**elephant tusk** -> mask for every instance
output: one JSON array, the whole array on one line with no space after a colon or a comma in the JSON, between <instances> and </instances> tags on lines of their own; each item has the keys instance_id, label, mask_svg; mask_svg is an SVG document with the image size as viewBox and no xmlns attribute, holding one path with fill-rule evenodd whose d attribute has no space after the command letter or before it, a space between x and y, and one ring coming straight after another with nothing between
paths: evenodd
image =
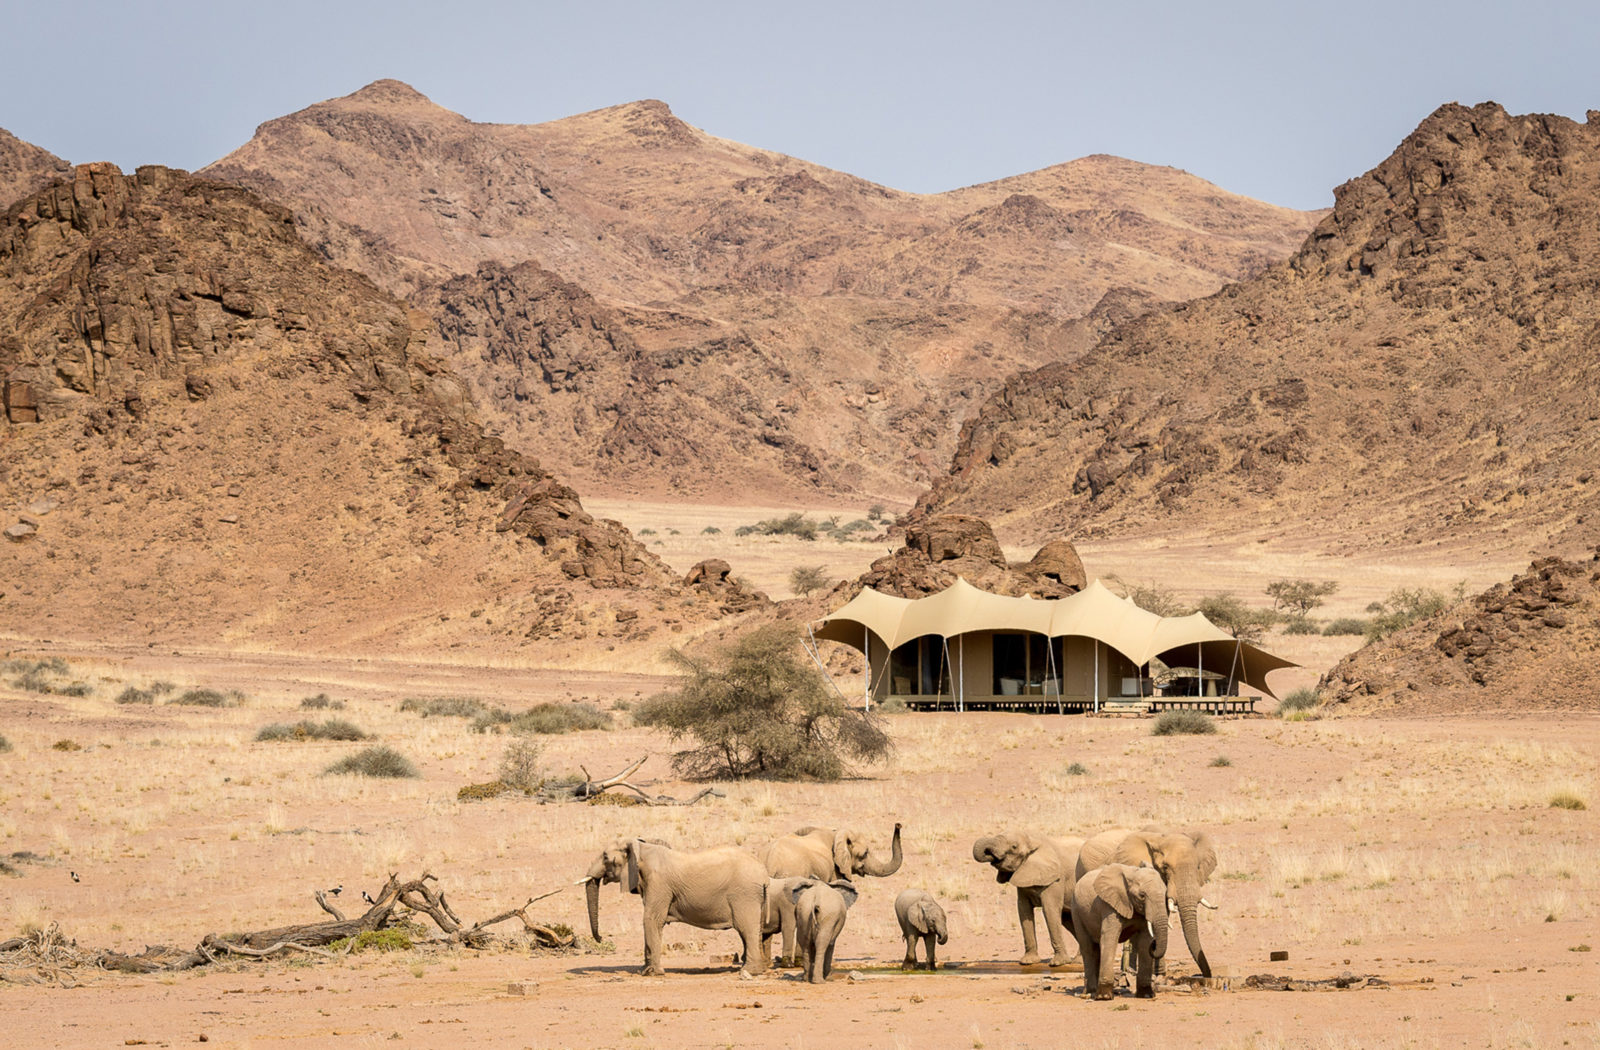
<instances>
[{"instance_id":1,"label":"elephant tusk","mask_svg":"<svg viewBox=\"0 0 1600 1050\"><path fill-rule=\"evenodd\" d=\"M1152 940L1156 939L1155 931L1151 922L1147 921L1147 930Z\"/></svg>"},{"instance_id":2,"label":"elephant tusk","mask_svg":"<svg viewBox=\"0 0 1600 1050\"><path fill-rule=\"evenodd\" d=\"M1169 914L1177 914L1179 910L1175 902L1171 898L1167 898L1167 902Z\"/></svg>"},{"instance_id":3,"label":"elephant tusk","mask_svg":"<svg viewBox=\"0 0 1600 1050\"><path fill-rule=\"evenodd\" d=\"M1219 906L1211 902L1205 898L1201 898L1199 903L1206 908L1213 910L1217 910Z\"/></svg>"},{"instance_id":4,"label":"elephant tusk","mask_svg":"<svg viewBox=\"0 0 1600 1050\"><path fill-rule=\"evenodd\" d=\"M583 885L593 880L587 876L573 883L573 885Z\"/></svg>"}]
</instances>

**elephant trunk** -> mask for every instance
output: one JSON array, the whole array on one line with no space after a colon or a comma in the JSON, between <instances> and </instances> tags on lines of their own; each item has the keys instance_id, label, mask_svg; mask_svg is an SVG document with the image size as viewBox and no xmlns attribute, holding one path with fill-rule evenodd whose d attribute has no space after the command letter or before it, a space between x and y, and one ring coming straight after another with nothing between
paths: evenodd
<instances>
[{"instance_id":1,"label":"elephant trunk","mask_svg":"<svg viewBox=\"0 0 1600 1050\"><path fill-rule=\"evenodd\" d=\"M585 889L589 922L593 939L598 942L602 939L599 926L599 898L601 882L599 878L591 877L587 882Z\"/></svg>"},{"instance_id":2,"label":"elephant trunk","mask_svg":"<svg viewBox=\"0 0 1600 1050\"><path fill-rule=\"evenodd\" d=\"M1178 910L1186 943L1190 953L1200 970L1202 977L1212 977L1211 969L1203 949L1198 931L1198 893L1191 897L1176 897ZM1163 923L1167 918L1163 914Z\"/></svg>"},{"instance_id":3,"label":"elephant trunk","mask_svg":"<svg viewBox=\"0 0 1600 1050\"><path fill-rule=\"evenodd\" d=\"M934 928L938 945L946 945L948 941L948 928L946 919L942 913L935 917Z\"/></svg>"},{"instance_id":4,"label":"elephant trunk","mask_svg":"<svg viewBox=\"0 0 1600 1050\"><path fill-rule=\"evenodd\" d=\"M1148 917L1153 936L1152 957L1157 960L1162 959L1167 951L1169 931L1169 918L1166 907L1162 906L1157 910L1155 915ZM1198 945L1198 940L1190 940L1191 947ZM1208 968L1202 963L1203 970Z\"/></svg>"},{"instance_id":5,"label":"elephant trunk","mask_svg":"<svg viewBox=\"0 0 1600 1050\"><path fill-rule=\"evenodd\" d=\"M886 863L876 860L870 851L863 862L860 874L875 877L886 877L898 871L902 863L901 826L898 822L894 826L890 858Z\"/></svg>"}]
</instances>

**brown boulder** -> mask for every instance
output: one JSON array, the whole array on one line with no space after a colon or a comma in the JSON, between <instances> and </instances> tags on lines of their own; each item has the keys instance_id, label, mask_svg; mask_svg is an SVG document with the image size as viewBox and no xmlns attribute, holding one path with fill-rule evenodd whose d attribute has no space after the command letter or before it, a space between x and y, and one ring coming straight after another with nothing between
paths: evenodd
<instances>
[{"instance_id":1,"label":"brown boulder","mask_svg":"<svg viewBox=\"0 0 1600 1050\"><path fill-rule=\"evenodd\" d=\"M1074 546L1068 540L1059 539L1050 541L1040 548L1030 561L1014 568L1037 579L1049 579L1074 591L1083 590L1088 582L1084 567Z\"/></svg>"}]
</instances>

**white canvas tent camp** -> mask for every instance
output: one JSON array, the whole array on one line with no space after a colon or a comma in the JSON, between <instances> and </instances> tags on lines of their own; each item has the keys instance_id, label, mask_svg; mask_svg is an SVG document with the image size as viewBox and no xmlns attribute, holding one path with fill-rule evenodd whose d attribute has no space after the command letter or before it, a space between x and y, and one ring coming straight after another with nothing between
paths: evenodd
<instances>
[{"instance_id":1,"label":"white canvas tent camp","mask_svg":"<svg viewBox=\"0 0 1600 1050\"><path fill-rule=\"evenodd\" d=\"M1266 680L1269 671L1296 665L1230 635L1199 614L1162 618L1113 593L1097 580L1078 593L1057 600L992 595L959 579L943 592L919 599L900 598L867 588L839 610L811 627L811 638L846 644L866 654L862 699L868 704L897 695L913 707L989 708L1082 711L1131 698L1158 703L1149 673L1152 663L1198 669L1191 682L1198 702L1215 695L1217 709L1239 708L1220 699L1238 695L1241 685L1274 696Z\"/></svg>"}]
</instances>

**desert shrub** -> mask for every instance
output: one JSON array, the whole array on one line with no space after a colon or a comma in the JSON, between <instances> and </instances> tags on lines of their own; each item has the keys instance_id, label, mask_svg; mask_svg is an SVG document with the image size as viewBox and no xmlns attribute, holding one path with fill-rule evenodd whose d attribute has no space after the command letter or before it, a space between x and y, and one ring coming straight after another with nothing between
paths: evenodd
<instances>
[{"instance_id":1,"label":"desert shrub","mask_svg":"<svg viewBox=\"0 0 1600 1050\"><path fill-rule=\"evenodd\" d=\"M1203 712L1195 710L1172 710L1163 712L1157 717L1151 731L1151 735L1158 736L1194 734L1213 734L1218 731L1215 722Z\"/></svg>"},{"instance_id":2,"label":"desert shrub","mask_svg":"<svg viewBox=\"0 0 1600 1050\"><path fill-rule=\"evenodd\" d=\"M808 595L815 591L826 587L831 581L822 566L797 566L789 573L789 581L792 592L802 596Z\"/></svg>"},{"instance_id":3,"label":"desert shrub","mask_svg":"<svg viewBox=\"0 0 1600 1050\"><path fill-rule=\"evenodd\" d=\"M1283 622L1283 629L1285 634L1294 635L1320 635L1322 631L1315 622L1308 617L1300 616L1289 616Z\"/></svg>"},{"instance_id":4,"label":"desert shrub","mask_svg":"<svg viewBox=\"0 0 1600 1050\"><path fill-rule=\"evenodd\" d=\"M910 709L902 696L890 696L876 704L875 710L880 714L899 714L904 713Z\"/></svg>"},{"instance_id":5,"label":"desert shrub","mask_svg":"<svg viewBox=\"0 0 1600 1050\"><path fill-rule=\"evenodd\" d=\"M1326 636L1356 636L1366 634L1369 626L1369 621L1358 617L1342 617L1334 619L1327 624L1322 633Z\"/></svg>"},{"instance_id":6,"label":"desert shrub","mask_svg":"<svg viewBox=\"0 0 1600 1050\"><path fill-rule=\"evenodd\" d=\"M330 719L320 724L303 720L292 724L282 723L269 724L257 732L255 741L296 741L313 740L358 741L368 739L368 735L350 722L340 719Z\"/></svg>"},{"instance_id":7,"label":"desert shrub","mask_svg":"<svg viewBox=\"0 0 1600 1050\"><path fill-rule=\"evenodd\" d=\"M83 750L83 745L69 738L66 738L55 741L52 745L53 750L65 752L74 752Z\"/></svg>"},{"instance_id":8,"label":"desert shrub","mask_svg":"<svg viewBox=\"0 0 1600 1050\"><path fill-rule=\"evenodd\" d=\"M509 742L501 756L499 781L507 788L530 793L538 789L542 781L539 764L542 756L542 744L536 740L525 737L518 737Z\"/></svg>"},{"instance_id":9,"label":"desert shrub","mask_svg":"<svg viewBox=\"0 0 1600 1050\"><path fill-rule=\"evenodd\" d=\"M214 689L202 688L188 690L166 702L170 704L219 708L239 706L243 699L242 694L237 691L222 692Z\"/></svg>"},{"instance_id":10,"label":"desert shrub","mask_svg":"<svg viewBox=\"0 0 1600 1050\"><path fill-rule=\"evenodd\" d=\"M665 729L674 742L690 739L695 745L674 755L673 765L680 775L696 779L761 777L837 780L854 764L885 761L893 747L877 716L853 709L799 653L798 635L793 625L779 623L748 633L716 661L698 659L676 650L669 655L684 673L677 688L650 698L635 711L635 723Z\"/></svg>"},{"instance_id":11,"label":"desert shrub","mask_svg":"<svg viewBox=\"0 0 1600 1050\"><path fill-rule=\"evenodd\" d=\"M1084 776L1089 774L1089 769L1080 762L1074 761L1064 768L1065 775L1074 776Z\"/></svg>"},{"instance_id":12,"label":"desert shrub","mask_svg":"<svg viewBox=\"0 0 1600 1050\"><path fill-rule=\"evenodd\" d=\"M507 710L496 707L483 707L473 720L470 728L475 733L500 732L512 721L513 715Z\"/></svg>"},{"instance_id":13,"label":"desert shrub","mask_svg":"<svg viewBox=\"0 0 1600 1050\"><path fill-rule=\"evenodd\" d=\"M156 698L155 690L148 688L140 688L130 685L124 688L115 698L115 704L124 705L153 704Z\"/></svg>"},{"instance_id":14,"label":"desert shrub","mask_svg":"<svg viewBox=\"0 0 1600 1050\"><path fill-rule=\"evenodd\" d=\"M3 734L0 734L0 753L5 753L10 752L13 748L12 744L9 741Z\"/></svg>"},{"instance_id":15,"label":"desert shrub","mask_svg":"<svg viewBox=\"0 0 1600 1050\"><path fill-rule=\"evenodd\" d=\"M611 715L590 703L580 702L571 704L551 703L542 703L510 717L505 724L511 732L519 734L563 734L568 732L595 729L610 729L612 725Z\"/></svg>"},{"instance_id":16,"label":"desert shrub","mask_svg":"<svg viewBox=\"0 0 1600 1050\"><path fill-rule=\"evenodd\" d=\"M876 522L883 518L885 511L885 506L880 503L871 505L867 511L867 517L869 521Z\"/></svg>"},{"instance_id":17,"label":"desert shrub","mask_svg":"<svg viewBox=\"0 0 1600 1050\"><path fill-rule=\"evenodd\" d=\"M734 536L738 537L742 537L755 534L758 530L756 525L742 525L735 528Z\"/></svg>"},{"instance_id":18,"label":"desert shrub","mask_svg":"<svg viewBox=\"0 0 1600 1050\"><path fill-rule=\"evenodd\" d=\"M641 528L636 535L643 536L653 536L657 534L657 530L650 528Z\"/></svg>"},{"instance_id":19,"label":"desert shrub","mask_svg":"<svg viewBox=\"0 0 1600 1050\"><path fill-rule=\"evenodd\" d=\"M446 716L452 717L475 718L489 710L489 706L476 699L456 697L458 698L409 698L402 700L398 709L402 712L417 712L423 717Z\"/></svg>"},{"instance_id":20,"label":"desert shrub","mask_svg":"<svg viewBox=\"0 0 1600 1050\"><path fill-rule=\"evenodd\" d=\"M1231 760L1227 755L1218 755L1212 759L1208 765L1215 768L1224 768L1233 766Z\"/></svg>"},{"instance_id":21,"label":"desert shrub","mask_svg":"<svg viewBox=\"0 0 1600 1050\"><path fill-rule=\"evenodd\" d=\"M1277 615L1272 611L1246 605L1242 600L1227 592L1202 599L1196 609L1214 624L1240 640L1249 641L1258 641L1266 630L1277 622Z\"/></svg>"},{"instance_id":22,"label":"desert shrub","mask_svg":"<svg viewBox=\"0 0 1600 1050\"><path fill-rule=\"evenodd\" d=\"M411 950L413 942L406 929L390 927L378 930L365 930L355 936L353 946L350 938L341 938L328 944L328 950L337 954L345 953L347 949L351 952L360 952L368 949L383 952Z\"/></svg>"},{"instance_id":23,"label":"desert shrub","mask_svg":"<svg viewBox=\"0 0 1600 1050\"><path fill-rule=\"evenodd\" d=\"M343 710L346 706L344 701L335 699L331 700L324 692L314 696L303 698L299 705L302 709L319 710Z\"/></svg>"},{"instance_id":24,"label":"desert shrub","mask_svg":"<svg viewBox=\"0 0 1600 1050\"><path fill-rule=\"evenodd\" d=\"M1412 624L1443 612L1451 603L1441 592L1428 588L1400 588L1391 592L1383 601L1370 604L1366 610L1375 614L1367 626L1366 639L1368 643L1377 641Z\"/></svg>"},{"instance_id":25,"label":"desert shrub","mask_svg":"<svg viewBox=\"0 0 1600 1050\"><path fill-rule=\"evenodd\" d=\"M328 774L344 774L391 778L415 778L420 775L415 765L403 755L388 746L376 745L348 756L328 766L324 772Z\"/></svg>"},{"instance_id":26,"label":"desert shrub","mask_svg":"<svg viewBox=\"0 0 1600 1050\"><path fill-rule=\"evenodd\" d=\"M458 801L480 801L500 796L509 790L509 786L499 779L483 783L466 785L459 789L457 795Z\"/></svg>"},{"instance_id":27,"label":"desert shrub","mask_svg":"<svg viewBox=\"0 0 1600 1050\"><path fill-rule=\"evenodd\" d=\"M1321 696L1314 688L1304 687L1286 694L1279 702L1276 712L1279 718L1283 718L1293 713L1313 710L1320 704Z\"/></svg>"},{"instance_id":28,"label":"desert shrub","mask_svg":"<svg viewBox=\"0 0 1600 1050\"><path fill-rule=\"evenodd\" d=\"M702 530L702 534L707 535L717 535L721 533L720 527L709 525Z\"/></svg>"},{"instance_id":29,"label":"desert shrub","mask_svg":"<svg viewBox=\"0 0 1600 1050\"><path fill-rule=\"evenodd\" d=\"M751 525L741 525L735 531L736 536L757 535L786 535L809 541L815 541L821 528L821 524L805 517L802 513L797 511L780 518L767 519Z\"/></svg>"},{"instance_id":30,"label":"desert shrub","mask_svg":"<svg viewBox=\"0 0 1600 1050\"><path fill-rule=\"evenodd\" d=\"M1587 802L1583 797L1574 791L1568 790L1562 790L1553 794L1549 800L1549 807L1554 808L1577 811L1588 810Z\"/></svg>"},{"instance_id":31,"label":"desert shrub","mask_svg":"<svg viewBox=\"0 0 1600 1050\"><path fill-rule=\"evenodd\" d=\"M90 695L94 688L84 681L61 681L71 676L71 668L63 659L56 657L42 660L14 660L6 662L4 669L13 687L28 692L43 694L79 697Z\"/></svg>"}]
</instances>

